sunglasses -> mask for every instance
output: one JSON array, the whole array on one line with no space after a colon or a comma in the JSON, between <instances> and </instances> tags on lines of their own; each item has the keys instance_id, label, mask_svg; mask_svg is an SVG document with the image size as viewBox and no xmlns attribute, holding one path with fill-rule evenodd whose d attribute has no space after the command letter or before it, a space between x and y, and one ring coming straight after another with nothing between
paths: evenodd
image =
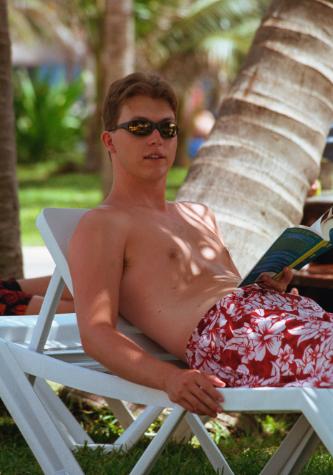
<instances>
[{"instance_id":1,"label":"sunglasses","mask_svg":"<svg viewBox=\"0 0 333 475\"><path fill-rule=\"evenodd\" d=\"M135 119L128 122L120 124L111 129L110 128L110 132L119 129L123 129L136 136L148 136L156 129L158 130L162 138L166 139L170 139L176 136L178 132L178 128L176 122L168 119L163 120L159 122L154 122L147 119Z\"/></svg>"}]
</instances>

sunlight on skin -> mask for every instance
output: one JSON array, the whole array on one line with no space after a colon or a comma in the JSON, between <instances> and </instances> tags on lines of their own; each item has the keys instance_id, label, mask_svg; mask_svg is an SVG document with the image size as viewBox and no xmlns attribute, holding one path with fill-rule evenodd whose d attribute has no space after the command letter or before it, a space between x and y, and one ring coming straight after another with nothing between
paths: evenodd
<instances>
[{"instance_id":1,"label":"sunlight on skin","mask_svg":"<svg viewBox=\"0 0 333 475\"><path fill-rule=\"evenodd\" d=\"M192 261L190 264L190 266L192 273L193 276L196 276L201 274L201 270L198 265L194 262Z\"/></svg>"},{"instance_id":2,"label":"sunlight on skin","mask_svg":"<svg viewBox=\"0 0 333 475\"><path fill-rule=\"evenodd\" d=\"M220 238L215 233L216 226L211 214L204 206L191 203L181 202L176 204L168 203L165 210L140 209L140 222L136 222L136 212L132 207L130 216L133 229L133 237L129 240L125 255L125 266L120 293L120 313L149 336L171 352L182 358L184 354L184 345L197 322L214 303L225 294L235 289L239 281L238 273L234 272L231 259ZM158 285L156 276L160 276L163 269L162 284ZM165 331L161 333L159 324L160 320L165 327ZM173 328L177 324L178 330L177 335L173 335ZM187 312L192 316L188 319L182 317ZM200 213L204 216L205 222L200 221ZM154 315L154 319L148 319L146 315ZM149 262L143 257L149 253ZM146 231L143 238L143 227ZM210 258L204 256L208 253Z\"/></svg>"},{"instance_id":3,"label":"sunlight on skin","mask_svg":"<svg viewBox=\"0 0 333 475\"><path fill-rule=\"evenodd\" d=\"M97 293L96 293L94 298L94 302L91 309L92 314L95 316L94 321L95 319L95 324L105 323L104 322L105 309L108 309L110 305L110 298L109 294L108 289L102 289Z\"/></svg>"},{"instance_id":4,"label":"sunlight on skin","mask_svg":"<svg viewBox=\"0 0 333 475\"><path fill-rule=\"evenodd\" d=\"M217 254L212 248L208 247L203 247L201 251L202 254L205 259L212 260L216 258L217 256Z\"/></svg>"},{"instance_id":5,"label":"sunlight on skin","mask_svg":"<svg viewBox=\"0 0 333 475\"><path fill-rule=\"evenodd\" d=\"M186 206L178 204L177 208L177 212L181 217L184 222L184 226L178 226L176 230L172 233L169 226L160 226L161 231L168 235L175 245L170 250L168 254L170 259L175 262L175 269L173 273L173 278L178 291L186 291L193 282L202 276L207 276L207 273L215 274L214 281L220 286L222 281L229 280L232 273L227 270L228 266L221 267L221 262L227 263L230 258L226 249L223 249L223 254L221 257L221 242L218 242L214 230L214 224L206 219L206 225L202 225L202 216L205 216L205 210L204 206L198 205L196 210L191 209ZM199 246L200 254L194 254L191 242L187 239L182 230L187 228L189 224L192 227L200 240ZM212 263L207 270L207 260ZM216 261L216 269L213 262ZM190 238L193 239L193 233Z\"/></svg>"}]
</instances>

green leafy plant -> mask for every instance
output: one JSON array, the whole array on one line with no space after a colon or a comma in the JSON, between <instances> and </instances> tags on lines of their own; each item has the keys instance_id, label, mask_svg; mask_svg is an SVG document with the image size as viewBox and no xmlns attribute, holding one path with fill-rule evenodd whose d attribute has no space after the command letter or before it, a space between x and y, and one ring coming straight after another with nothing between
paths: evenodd
<instances>
[{"instance_id":1,"label":"green leafy plant","mask_svg":"<svg viewBox=\"0 0 333 475\"><path fill-rule=\"evenodd\" d=\"M53 85L47 79L42 79L36 74L29 74L25 71L16 71L14 77L14 103L16 118L16 130L18 159L19 163L34 163L44 161L63 153L68 157L77 155L79 148L82 147L83 135L84 111L82 102L83 92L83 81L79 78L69 83L63 82Z\"/></svg>"}]
</instances>

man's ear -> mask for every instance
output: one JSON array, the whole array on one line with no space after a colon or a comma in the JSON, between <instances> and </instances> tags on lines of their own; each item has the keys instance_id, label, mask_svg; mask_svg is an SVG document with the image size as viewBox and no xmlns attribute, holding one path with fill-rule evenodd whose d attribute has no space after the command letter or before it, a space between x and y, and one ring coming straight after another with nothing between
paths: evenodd
<instances>
[{"instance_id":1,"label":"man's ear","mask_svg":"<svg viewBox=\"0 0 333 475\"><path fill-rule=\"evenodd\" d=\"M115 149L110 132L106 131L103 131L101 135L101 139L104 145L108 152L112 152L113 154L115 151Z\"/></svg>"}]
</instances>

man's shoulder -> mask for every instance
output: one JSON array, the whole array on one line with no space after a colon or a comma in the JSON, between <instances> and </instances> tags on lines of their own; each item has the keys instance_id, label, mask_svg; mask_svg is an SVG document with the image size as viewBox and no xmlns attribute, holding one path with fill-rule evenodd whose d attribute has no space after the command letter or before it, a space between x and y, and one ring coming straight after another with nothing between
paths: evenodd
<instances>
[{"instance_id":1,"label":"man's shoulder","mask_svg":"<svg viewBox=\"0 0 333 475\"><path fill-rule=\"evenodd\" d=\"M202 203L196 202L186 201L176 202L182 207L184 211L198 219L203 222L207 225L216 233L218 232L218 227L216 218L214 212L206 205Z\"/></svg>"},{"instance_id":2,"label":"man's shoulder","mask_svg":"<svg viewBox=\"0 0 333 475\"><path fill-rule=\"evenodd\" d=\"M118 207L110 205L101 205L86 212L81 219L77 227L77 232L89 233L89 234L101 231L102 229L105 233L109 228L114 234L119 230L123 232L130 223L129 214L124 210Z\"/></svg>"},{"instance_id":3,"label":"man's shoulder","mask_svg":"<svg viewBox=\"0 0 333 475\"><path fill-rule=\"evenodd\" d=\"M213 214L212 210L206 205L202 203L198 202L188 201L177 201L177 205L189 210L195 212L203 217L208 213L209 214Z\"/></svg>"}]
</instances>

